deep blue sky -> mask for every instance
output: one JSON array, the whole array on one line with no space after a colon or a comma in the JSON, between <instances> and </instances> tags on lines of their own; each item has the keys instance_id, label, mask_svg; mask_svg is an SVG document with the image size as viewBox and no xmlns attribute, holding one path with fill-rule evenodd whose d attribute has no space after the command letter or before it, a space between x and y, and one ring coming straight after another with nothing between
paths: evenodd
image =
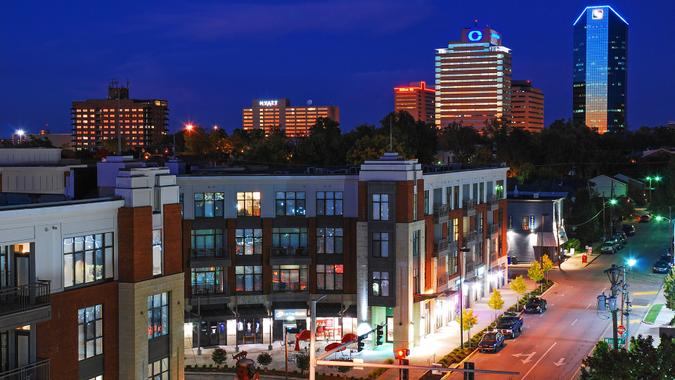
<instances>
[{"instance_id":1,"label":"deep blue sky","mask_svg":"<svg viewBox=\"0 0 675 380\"><path fill-rule=\"evenodd\" d=\"M130 81L132 98L168 98L172 130L188 119L207 126L216 123L230 130L241 125L241 109L257 97L286 97L299 106L311 98L315 104L334 104L341 107L343 129L350 129L361 123L377 123L392 107L392 86L422 79L433 83L434 49L444 46L475 18L501 32L505 45L513 49L513 73L515 79L530 79L546 93L546 122L571 116L571 24L586 5L600 5L581 1L495 1L353 0L331 1L97 1L25 1L4 1L0 19L0 134L4 136L18 126L36 132L47 122L51 131L70 131L69 109L71 100L105 97L107 83L113 78ZM649 3L623 0L609 3L629 21L629 122L632 129L642 125L658 125L675 119L675 105L673 101L675 50L673 46L675 3L663 0Z\"/></svg>"}]
</instances>

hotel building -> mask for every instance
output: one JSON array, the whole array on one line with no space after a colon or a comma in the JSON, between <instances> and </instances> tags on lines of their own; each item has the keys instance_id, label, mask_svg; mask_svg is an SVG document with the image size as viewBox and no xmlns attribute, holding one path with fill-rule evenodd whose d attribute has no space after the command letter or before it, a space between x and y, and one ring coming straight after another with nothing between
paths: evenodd
<instances>
[{"instance_id":1,"label":"hotel building","mask_svg":"<svg viewBox=\"0 0 675 380\"><path fill-rule=\"evenodd\" d=\"M531 132L540 132L544 127L544 94L539 88L533 87L531 80L513 80L511 86L512 116L511 125L515 128L519 128Z\"/></svg>"},{"instance_id":2,"label":"hotel building","mask_svg":"<svg viewBox=\"0 0 675 380\"><path fill-rule=\"evenodd\" d=\"M80 200L0 206L0 379L6 379L183 379L183 320L184 304L180 208L175 178L164 168L124 168L117 171L114 196Z\"/></svg>"},{"instance_id":3,"label":"hotel building","mask_svg":"<svg viewBox=\"0 0 675 380\"><path fill-rule=\"evenodd\" d=\"M339 123L339 107L335 106L291 106L289 99L280 98L282 99L257 99L253 101L251 108L244 108L242 112L243 117L242 122L244 130L250 131L258 129L262 129L266 136L277 130L282 131L286 137L304 137L308 136L311 128L315 125L318 118L328 118Z\"/></svg>"},{"instance_id":4,"label":"hotel building","mask_svg":"<svg viewBox=\"0 0 675 380\"><path fill-rule=\"evenodd\" d=\"M407 111L416 121L429 122L433 122L435 109L434 110L435 92L434 88L428 88L425 81L413 82L406 86L399 86L394 88L394 108L395 112Z\"/></svg>"},{"instance_id":5,"label":"hotel building","mask_svg":"<svg viewBox=\"0 0 675 380\"><path fill-rule=\"evenodd\" d=\"M114 82L108 87L108 99L93 99L72 102L71 114L73 126L72 135L72 147L76 150L85 150L99 147L107 140L117 143L119 135L122 146L134 149L146 149L152 144L159 144L167 133L168 125L168 102L164 100L143 100L129 99L129 87L121 87Z\"/></svg>"},{"instance_id":6,"label":"hotel building","mask_svg":"<svg viewBox=\"0 0 675 380\"><path fill-rule=\"evenodd\" d=\"M573 52L573 120L575 124L584 125L600 133L626 129L627 73L627 52L628 22L610 6L585 7L574 23Z\"/></svg>"},{"instance_id":7,"label":"hotel building","mask_svg":"<svg viewBox=\"0 0 675 380\"><path fill-rule=\"evenodd\" d=\"M460 308L459 287L463 284L464 306L468 307L495 288L504 285L507 273L504 187L507 167L464 170L447 168L424 169L416 160L405 160L394 154L386 154L380 159L366 162L359 167L334 171L315 169L294 173L240 173L192 170L191 174L178 176L184 215L183 227L187 301L190 311L193 336L185 345L203 345L261 343L270 345L282 339L286 327L305 329L308 325L308 301L326 295L317 306L318 340L339 340L345 333L362 332L365 327L386 324L386 340L398 348L419 346L426 336L453 322Z\"/></svg>"},{"instance_id":8,"label":"hotel building","mask_svg":"<svg viewBox=\"0 0 675 380\"><path fill-rule=\"evenodd\" d=\"M511 50L502 45L502 35L490 28L464 28L459 41L451 41L446 48L436 49L435 66L435 123L438 128L446 128L450 123L480 129L495 122L510 122L511 114Z\"/></svg>"}]
</instances>

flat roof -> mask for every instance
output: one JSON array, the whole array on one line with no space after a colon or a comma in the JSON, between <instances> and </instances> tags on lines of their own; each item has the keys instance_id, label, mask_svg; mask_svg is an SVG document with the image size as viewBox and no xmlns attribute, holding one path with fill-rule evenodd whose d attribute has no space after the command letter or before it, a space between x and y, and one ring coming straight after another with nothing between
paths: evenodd
<instances>
[{"instance_id":1,"label":"flat roof","mask_svg":"<svg viewBox=\"0 0 675 380\"><path fill-rule=\"evenodd\" d=\"M54 207L75 205L106 202L112 201L121 200L123 199L120 197L103 197L75 200L66 200L65 196L48 194L29 194L7 193L0 193L0 211L4 211L26 209L30 209L46 207ZM10 202L6 203L1 202L3 198L7 199L6 195L10 195L10 200ZM12 196L18 196L15 198L11 197Z\"/></svg>"}]
</instances>

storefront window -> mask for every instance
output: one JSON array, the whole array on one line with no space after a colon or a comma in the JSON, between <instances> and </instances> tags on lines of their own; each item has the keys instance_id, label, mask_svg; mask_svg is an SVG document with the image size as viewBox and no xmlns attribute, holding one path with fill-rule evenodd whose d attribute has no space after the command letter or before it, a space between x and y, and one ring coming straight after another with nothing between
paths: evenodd
<instances>
[{"instance_id":1,"label":"storefront window","mask_svg":"<svg viewBox=\"0 0 675 380\"><path fill-rule=\"evenodd\" d=\"M307 290L308 269L307 265L273 265L273 291L303 291Z\"/></svg>"},{"instance_id":2,"label":"storefront window","mask_svg":"<svg viewBox=\"0 0 675 380\"><path fill-rule=\"evenodd\" d=\"M245 292L262 291L262 266L235 266L235 284L237 292Z\"/></svg>"},{"instance_id":3,"label":"storefront window","mask_svg":"<svg viewBox=\"0 0 675 380\"><path fill-rule=\"evenodd\" d=\"M236 229L235 235L236 243L236 255L257 255L262 254L262 229Z\"/></svg>"},{"instance_id":4,"label":"storefront window","mask_svg":"<svg viewBox=\"0 0 675 380\"><path fill-rule=\"evenodd\" d=\"M343 228L317 228L317 253L324 254L343 254Z\"/></svg>"},{"instance_id":5,"label":"storefront window","mask_svg":"<svg viewBox=\"0 0 675 380\"><path fill-rule=\"evenodd\" d=\"M343 280L344 266L340 264L338 265L317 265L317 289L322 290L343 290Z\"/></svg>"}]
</instances>

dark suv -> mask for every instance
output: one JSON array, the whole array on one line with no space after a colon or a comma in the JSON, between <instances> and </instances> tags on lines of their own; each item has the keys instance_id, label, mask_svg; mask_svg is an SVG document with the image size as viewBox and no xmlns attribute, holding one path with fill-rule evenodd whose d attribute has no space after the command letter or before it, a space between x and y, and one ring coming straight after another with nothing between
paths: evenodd
<instances>
[{"instance_id":1,"label":"dark suv","mask_svg":"<svg viewBox=\"0 0 675 380\"><path fill-rule=\"evenodd\" d=\"M515 338L521 334L523 326L523 319L520 314L512 313L506 313L500 317L497 322L496 330L508 338Z\"/></svg>"},{"instance_id":2,"label":"dark suv","mask_svg":"<svg viewBox=\"0 0 675 380\"><path fill-rule=\"evenodd\" d=\"M543 314L547 309L547 302L545 299L538 297L531 297L527 302L524 309L525 313L536 313Z\"/></svg>"},{"instance_id":3,"label":"dark suv","mask_svg":"<svg viewBox=\"0 0 675 380\"><path fill-rule=\"evenodd\" d=\"M478 345L478 349L482 352L496 352L504 347L504 335L497 331L487 331L483 336L480 341Z\"/></svg>"}]
</instances>

